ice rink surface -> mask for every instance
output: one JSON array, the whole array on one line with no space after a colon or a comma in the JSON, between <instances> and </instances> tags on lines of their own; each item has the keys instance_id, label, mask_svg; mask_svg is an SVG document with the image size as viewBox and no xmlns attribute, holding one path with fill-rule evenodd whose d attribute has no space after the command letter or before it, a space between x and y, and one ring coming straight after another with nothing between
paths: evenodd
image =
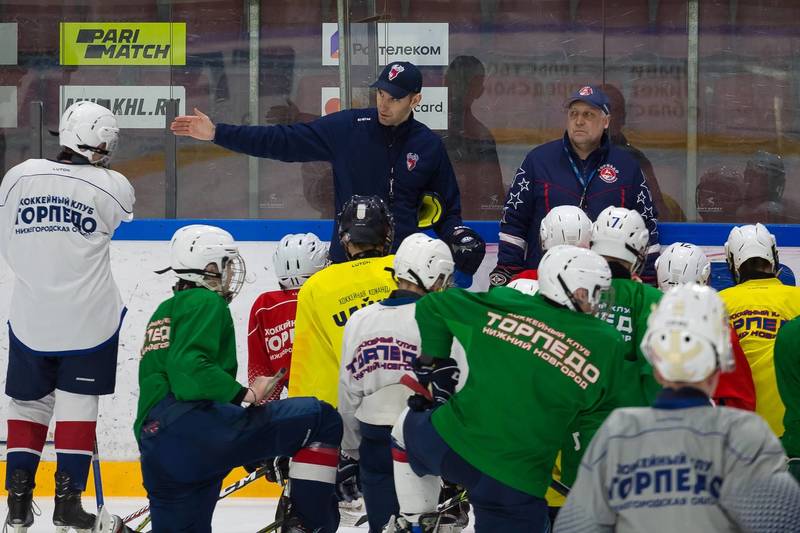
<instances>
[{"instance_id":1,"label":"ice rink surface","mask_svg":"<svg viewBox=\"0 0 800 533\"><path fill-rule=\"evenodd\" d=\"M216 508L213 521L213 530L218 533L254 533L274 520L277 499L267 498L227 498L220 501ZM41 516L36 516L34 524L27 533L51 533L55 530L52 521L53 502L52 498L34 498L41 511ZM138 498L107 498L105 503L110 513L124 517L147 505L147 500ZM359 528L340 526L338 531L344 533L365 533L369 530L365 524ZM84 508L89 512L95 512L94 500L90 497L84 497ZM466 533L474 533L472 515L470 525L462 531ZM135 528L143 519L139 518L131 521L128 525ZM5 512L1 518L5 521ZM145 531L149 531L149 527L145 527Z\"/></svg>"}]
</instances>

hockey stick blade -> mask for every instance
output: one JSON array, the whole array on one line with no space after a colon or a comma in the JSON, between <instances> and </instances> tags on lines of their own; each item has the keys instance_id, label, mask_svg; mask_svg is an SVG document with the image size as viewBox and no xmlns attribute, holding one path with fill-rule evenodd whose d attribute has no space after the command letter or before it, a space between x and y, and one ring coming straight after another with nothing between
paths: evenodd
<instances>
[{"instance_id":1,"label":"hockey stick blade","mask_svg":"<svg viewBox=\"0 0 800 533\"><path fill-rule=\"evenodd\" d=\"M440 513L451 509L460 503L468 501L466 490L462 490L461 492L445 501L437 505L436 512Z\"/></svg>"}]
</instances>

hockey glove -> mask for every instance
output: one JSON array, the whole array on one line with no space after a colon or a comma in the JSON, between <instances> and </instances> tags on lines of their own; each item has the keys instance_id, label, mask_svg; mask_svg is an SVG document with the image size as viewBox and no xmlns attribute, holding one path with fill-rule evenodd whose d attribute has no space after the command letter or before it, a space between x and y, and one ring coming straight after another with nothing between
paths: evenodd
<instances>
[{"instance_id":1,"label":"hockey glove","mask_svg":"<svg viewBox=\"0 0 800 533\"><path fill-rule=\"evenodd\" d=\"M445 403L453 395L460 376L460 371L455 360L451 358L443 359L435 359L429 364L422 363L421 358L417 358L413 365L415 373L420 384L430 389L432 396L432 402L419 395L415 395L409 398L408 405L413 411L420 411L432 408Z\"/></svg>"},{"instance_id":2,"label":"hockey glove","mask_svg":"<svg viewBox=\"0 0 800 533\"><path fill-rule=\"evenodd\" d=\"M490 287L507 285L512 279L516 275L522 271L523 267L508 265L498 265L492 271L489 276L489 281Z\"/></svg>"},{"instance_id":3,"label":"hockey glove","mask_svg":"<svg viewBox=\"0 0 800 533\"><path fill-rule=\"evenodd\" d=\"M478 233L466 226L458 226L454 230L449 240L449 243L456 269L468 275L474 275L480 266L485 255L485 243Z\"/></svg>"},{"instance_id":4,"label":"hockey glove","mask_svg":"<svg viewBox=\"0 0 800 533\"><path fill-rule=\"evenodd\" d=\"M287 484L289 477L289 473L290 457L286 456L281 456L268 460L267 465L267 470L265 476L269 481L283 485Z\"/></svg>"},{"instance_id":5,"label":"hockey glove","mask_svg":"<svg viewBox=\"0 0 800 533\"><path fill-rule=\"evenodd\" d=\"M361 498L359 465L357 460L349 456L343 452L340 452L336 475L336 485L335 489L337 497L340 501L349 502Z\"/></svg>"}]
</instances>

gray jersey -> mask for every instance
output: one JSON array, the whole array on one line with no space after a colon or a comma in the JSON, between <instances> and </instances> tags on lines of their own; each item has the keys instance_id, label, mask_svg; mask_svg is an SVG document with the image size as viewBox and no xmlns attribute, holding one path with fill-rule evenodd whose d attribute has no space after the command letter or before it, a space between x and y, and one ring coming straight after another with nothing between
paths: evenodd
<instances>
[{"instance_id":1,"label":"gray jersey","mask_svg":"<svg viewBox=\"0 0 800 533\"><path fill-rule=\"evenodd\" d=\"M735 409L698 406L678 409L628 408L614 411L604 423L585 452L576 481L555 525L554 533L573 532L711 532L755 531L760 532L800 532L800 487L786 472L785 455L779 442L762 418L752 413Z\"/></svg>"}]
</instances>

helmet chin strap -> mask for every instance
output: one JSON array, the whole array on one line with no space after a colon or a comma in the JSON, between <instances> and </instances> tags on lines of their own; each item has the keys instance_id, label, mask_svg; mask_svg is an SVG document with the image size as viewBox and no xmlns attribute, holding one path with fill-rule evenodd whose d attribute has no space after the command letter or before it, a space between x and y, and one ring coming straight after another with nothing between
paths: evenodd
<instances>
[{"instance_id":1,"label":"helmet chin strap","mask_svg":"<svg viewBox=\"0 0 800 533\"><path fill-rule=\"evenodd\" d=\"M385 255L379 250L375 249L366 250L352 255L347 254L350 260L353 260L369 258L382 257Z\"/></svg>"},{"instance_id":2,"label":"helmet chin strap","mask_svg":"<svg viewBox=\"0 0 800 533\"><path fill-rule=\"evenodd\" d=\"M625 248L629 251L637 258L637 262L633 264L632 273L639 274L643 267L646 260L645 253L637 251L637 250L627 243L625 243Z\"/></svg>"},{"instance_id":3,"label":"helmet chin strap","mask_svg":"<svg viewBox=\"0 0 800 533\"><path fill-rule=\"evenodd\" d=\"M583 312L579 302L575 298L571 290L567 286L560 274L558 274L557 278L562 288L572 304L575 311Z\"/></svg>"},{"instance_id":4,"label":"helmet chin strap","mask_svg":"<svg viewBox=\"0 0 800 533\"><path fill-rule=\"evenodd\" d=\"M109 151L98 147L93 147L88 145L82 144L80 144L76 146L81 150L86 150L102 155L109 155L110 153Z\"/></svg>"}]
</instances>

